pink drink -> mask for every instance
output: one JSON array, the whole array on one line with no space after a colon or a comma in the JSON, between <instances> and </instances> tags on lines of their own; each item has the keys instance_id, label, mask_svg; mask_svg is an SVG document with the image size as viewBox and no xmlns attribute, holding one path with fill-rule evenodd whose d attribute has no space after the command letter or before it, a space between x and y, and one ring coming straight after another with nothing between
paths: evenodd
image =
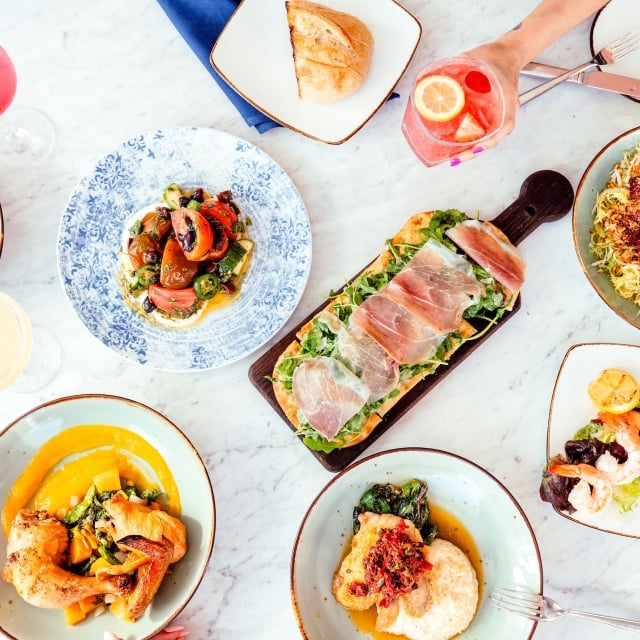
<instances>
[{"instance_id":1,"label":"pink drink","mask_svg":"<svg viewBox=\"0 0 640 640\"><path fill-rule=\"evenodd\" d=\"M402 125L402 131L411 149L426 166L432 166L451 158L464 150L481 146L482 141L500 129L504 116L504 100L501 88L491 69L482 61L464 57L459 57L436 62L421 71L418 75L412 89L412 93L407 105ZM464 93L464 105L458 114L443 121L437 121L423 117L416 106L416 88L421 81L430 76L447 76L457 82Z\"/></svg>"},{"instance_id":2,"label":"pink drink","mask_svg":"<svg viewBox=\"0 0 640 640\"><path fill-rule=\"evenodd\" d=\"M10 58L5 50L0 45L0 114L4 113L11 104L15 96L17 85L17 81L15 68Z\"/></svg>"}]
</instances>

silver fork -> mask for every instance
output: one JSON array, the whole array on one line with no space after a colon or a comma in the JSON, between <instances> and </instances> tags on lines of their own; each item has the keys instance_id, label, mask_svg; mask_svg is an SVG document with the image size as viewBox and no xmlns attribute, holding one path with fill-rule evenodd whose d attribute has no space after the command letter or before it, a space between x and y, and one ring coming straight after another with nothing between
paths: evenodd
<instances>
[{"instance_id":1,"label":"silver fork","mask_svg":"<svg viewBox=\"0 0 640 640\"><path fill-rule=\"evenodd\" d=\"M534 99L571 77L596 66L602 66L620 61L626 56L636 50L640 44L640 29L636 29L618 38L603 48L590 60L554 78L520 94L519 99L520 106Z\"/></svg>"},{"instance_id":2,"label":"silver fork","mask_svg":"<svg viewBox=\"0 0 640 640\"><path fill-rule=\"evenodd\" d=\"M640 632L640 621L594 613L586 612L563 608L550 598L542 595L517 589L500 588L494 591L489 597L492 605L496 607L535 621L549 621L564 615L571 615L588 619L632 631Z\"/></svg>"}]
</instances>

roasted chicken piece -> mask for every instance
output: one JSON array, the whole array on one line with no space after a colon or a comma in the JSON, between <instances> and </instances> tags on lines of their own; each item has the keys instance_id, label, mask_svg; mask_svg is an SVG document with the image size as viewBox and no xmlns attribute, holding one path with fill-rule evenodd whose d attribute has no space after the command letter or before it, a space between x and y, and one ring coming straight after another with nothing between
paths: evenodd
<instances>
[{"instance_id":1,"label":"roasted chicken piece","mask_svg":"<svg viewBox=\"0 0 640 640\"><path fill-rule=\"evenodd\" d=\"M133 621L142 615L159 589L171 563L173 554L173 544L165 537L159 542L154 542L141 536L129 536L119 541L119 546L124 549L133 549L144 552L151 560L137 569L135 589L126 597L126 618Z\"/></svg>"},{"instance_id":2,"label":"roasted chicken piece","mask_svg":"<svg viewBox=\"0 0 640 640\"><path fill-rule=\"evenodd\" d=\"M84 577L65 570L61 566L65 558L69 543L69 535L66 527L58 520L49 516L46 511L36 511L23 509L17 515L12 524L7 544L7 560L1 576L5 581L13 584L21 597L32 605L45 608L61 608L72 604L86 597L96 595L113 594L124 596L131 591L133 584L131 577L126 575L97 577Z\"/></svg>"},{"instance_id":3,"label":"roasted chicken piece","mask_svg":"<svg viewBox=\"0 0 640 640\"><path fill-rule=\"evenodd\" d=\"M145 554L150 560L137 569L135 588L126 598L126 607L125 616L132 621L138 618L145 610L157 592L171 564L181 559L187 551L186 527L177 519L163 511L152 509L142 504L128 500L118 493L102 504L110 519L95 526L107 532L123 551L138 554Z\"/></svg>"},{"instance_id":4,"label":"roasted chicken piece","mask_svg":"<svg viewBox=\"0 0 640 640\"><path fill-rule=\"evenodd\" d=\"M142 504L128 500L120 494L116 494L112 498L102 503L110 519L103 528L117 541L128 536L140 536L155 542L161 542L164 537L172 543L172 554L171 563L175 563L183 557L187 550L186 529L183 523L178 519L161 510L150 508Z\"/></svg>"}]
</instances>

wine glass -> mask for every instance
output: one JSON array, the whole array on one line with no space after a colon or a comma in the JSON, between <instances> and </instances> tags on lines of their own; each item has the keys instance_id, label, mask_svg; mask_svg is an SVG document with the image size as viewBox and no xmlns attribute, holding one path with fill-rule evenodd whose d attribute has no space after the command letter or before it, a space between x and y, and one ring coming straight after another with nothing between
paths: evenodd
<instances>
[{"instance_id":1,"label":"wine glass","mask_svg":"<svg viewBox=\"0 0 640 640\"><path fill-rule=\"evenodd\" d=\"M29 392L38 390L47 384L58 371L61 361L60 346L53 336L43 328L33 327L27 314L19 303L7 294L0 292L0 394L4 389L19 392Z\"/></svg>"},{"instance_id":2,"label":"wine glass","mask_svg":"<svg viewBox=\"0 0 640 640\"><path fill-rule=\"evenodd\" d=\"M16 167L24 167L36 164L48 156L54 146L55 136L53 124L47 116L37 109L25 107L21 108L15 107L7 112L14 99L17 88L17 76L15 66L5 49L0 45L0 163Z\"/></svg>"}]
</instances>

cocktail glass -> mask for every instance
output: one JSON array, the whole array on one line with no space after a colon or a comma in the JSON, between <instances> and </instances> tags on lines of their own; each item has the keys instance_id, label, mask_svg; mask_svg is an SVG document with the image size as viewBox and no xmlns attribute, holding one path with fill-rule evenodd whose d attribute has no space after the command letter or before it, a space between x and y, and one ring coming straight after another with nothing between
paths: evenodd
<instances>
[{"instance_id":1,"label":"cocktail glass","mask_svg":"<svg viewBox=\"0 0 640 640\"><path fill-rule=\"evenodd\" d=\"M418 158L428 167L436 165L468 149L481 149L482 142L502 128L504 117L504 96L498 80L489 66L481 60L461 56L438 61L424 68L417 74L406 109L402 125L402 131L410 147Z\"/></svg>"},{"instance_id":2,"label":"cocktail glass","mask_svg":"<svg viewBox=\"0 0 640 640\"><path fill-rule=\"evenodd\" d=\"M5 293L0 291L0 391L7 390L18 392L29 392L38 390L49 383L59 368L61 361L60 345L46 329L39 327L33 328L28 315L17 301Z\"/></svg>"},{"instance_id":3,"label":"cocktail glass","mask_svg":"<svg viewBox=\"0 0 640 640\"><path fill-rule=\"evenodd\" d=\"M55 133L53 125L48 117L37 109L26 107L9 109L14 99L17 88L17 76L15 66L5 49L0 46L0 163L16 167L25 167L39 163L47 157L53 148L55 140Z\"/></svg>"}]
</instances>

